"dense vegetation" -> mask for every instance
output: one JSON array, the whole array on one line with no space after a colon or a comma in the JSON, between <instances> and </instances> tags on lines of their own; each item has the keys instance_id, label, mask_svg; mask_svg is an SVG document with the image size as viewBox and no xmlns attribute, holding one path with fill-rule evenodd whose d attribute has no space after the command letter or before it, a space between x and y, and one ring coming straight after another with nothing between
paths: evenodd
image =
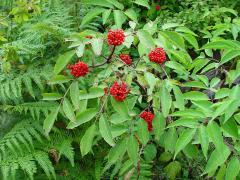
<instances>
[{"instance_id":1,"label":"dense vegetation","mask_svg":"<svg viewBox=\"0 0 240 180\"><path fill-rule=\"evenodd\" d=\"M240 178L240 139L239 135L240 121L240 60L240 44L239 40L240 24L240 2L235 0L164 0L158 1L136 0L0 0L0 154L0 179L6 180L17 179L98 179L206 179L210 178L231 180Z\"/></svg>"}]
</instances>

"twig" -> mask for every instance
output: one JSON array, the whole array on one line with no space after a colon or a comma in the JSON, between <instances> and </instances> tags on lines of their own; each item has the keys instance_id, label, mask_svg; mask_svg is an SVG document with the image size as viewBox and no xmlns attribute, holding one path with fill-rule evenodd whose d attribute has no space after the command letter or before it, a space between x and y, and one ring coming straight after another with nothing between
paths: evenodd
<instances>
[{"instance_id":1,"label":"twig","mask_svg":"<svg viewBox=\"0 0 240 180\"><path fill-rule=\"evenodd\" d=\"M160 65L161 68L165 75L166 75L167 79L170 79L167 73L162 65Z\"/></svg>"},{"instance_id":2,"label":"twig","mask_svg":"<svg viewBox=\"0 0 240 180\"><path fill-rule=\"evenodd\" d=\"M107 59L103 56L103 57L107 60L103 62L103 63L95 65L94 64L91 66L88 67L94 68L95 67L99 67L104 65L110 63L112 57L114 53L116 47L114 45L113 48L110 54Z\"/></svg>"},{"instance_id":3,"label":"twig","mask_svg":"<svg viewBox=\"0 0 240 180\"><path fill-rule=\"evenodd\" d=\"M133 79L133 83L134 81L140 88L141 89L143 90L146 95L147 95L147 92L145 88L135 79Z\"/></svg>"},{"instance_id":4,"label":"twig","mask_svg":"<svg viewBox=\"0 0 240 180\"><path fill-rule=\"evenodd\" d=\"M113 46L113 48L108 58L107 59L107 63L109 63L110 62L115 50L116 46Z\"/></svg>"}]
</instances>

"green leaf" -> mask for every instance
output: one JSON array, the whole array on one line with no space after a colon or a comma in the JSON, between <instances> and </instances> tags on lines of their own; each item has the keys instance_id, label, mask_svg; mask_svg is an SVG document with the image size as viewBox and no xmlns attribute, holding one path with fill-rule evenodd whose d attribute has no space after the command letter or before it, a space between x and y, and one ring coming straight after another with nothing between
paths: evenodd
<instances>
[{"instance_id":1,"label":"green leaf","mask_svg":"<svg viewBox=\"0 0 240 180\"><path fill-rule=\"evenodd\" d=\"M228 164L226 171L226 174L225 179L228 180L232 180L236 179L237 175L238 176L240 169L240 163L237 157L235 156L233 156Z\"/></svg>"},{"instance_id":2,"label":"green leaf","mask_svg":"<svg viewBox=\"0 0 240 180\"><path fill-rule=\"evenodd\" d=\"M115 144L115 142L113 140L112 135L110 130L110 126L108 122L104 116L102 115L99 120L99 130L101 134L104 139L110 146L114 146Z\"/></svg>"},{"instance_id":3,"label":"green leaf","mask_svg":"<svg viewBox=\"0 0 240 180\"><path fill-rule=\"evenodd\" d=\"M198 101L205 100L209 100L208 96L205 94L201 92L197 91L191 91L183 94L184 98L184 99Z\"/></svg>"},{"instance_id":4,"label":"green leaf","mask_svg":"<svg viewBox=\"0 0 240 180\"><path fill-rule=\"evenodd\" d=\"M189 68L191 66L192 60L188 53L184 52L186 51L174 50L168 50L168 52L172 54L175 58L172 58L172 56L170 56L170 59L174 59L172 60L175 61L176 61L176 60L181 63L184 67Z\"/></svg>"},{"instance_id":5,"label":"green leaf","mask_svg":"<svg viewBox=\"0 0 240 180\"><path fill-rule=\"evenodd\" d=\"M198 119L194 118L183 117L179 119L175 121L174 121L167 126L167 128L175 127L178 126L182 126L192 128L197 128L199 126Z\"/></svg>"},{"instance_id":6,"label":"green leaf","mask_svg":"<svg viewBox=\"0 0 240 180\"><path fill-rule=\"evenodd\" d=\"M176 179L177 175L181 172L181 164L177 161L172 161L174 162L170 162L164 169L165 174L166 173L170 180L172 180Z\"/></svg>"},{"instance_id":7,"label":"green leaf","mask_svg":"<svg viewBox=\"0 0 240 180\"><path fill-rule=\"evenodd\" d=\"M177 86L173 86L173 90L175 97L176 101L175 106L180 110L184 110L185 108L185 104L184 100L183 95L179 87Z\"/></svg>"},{"instance_id":8,"label":"green leaf","mask_svg":"<svg viewBox=\"0 0 240 180\"><path fill-rule=\"evenodd\" d=\"M225 111L225 115L224 122L222 123L226 123L229 119L230 118L232 117L234 113L238 111L240 106L240 101L238 100L234 100L236 101L233 101Z\"/></svg>"},{"instance_id":9,"label":"green leaf","mask_svg":"<svg viewBox=\"0 0 240 180\"><path fill-rule=\"evenodd\" d=\"M203 101L192 101L193 104L202 110L202 113L203 111L206 115L207 114L208 117L210 117L213 112L212 105L213 103L209 101L205 101L207 100Z\"/></svg>"},{"instance_id":10,"label":"green leaf","mask_svg":"<svg viewBox=\"0 0 240 180\"><path fill-rule=\"evenodd\" d=\"M164 23L161 28L164 30L174 28L179 26L179 24L177 23Z\"/></svg>"},{"instance_id":11,"label":"green leaf","mask_svg":"<svg viewBox=\"0 0 240 180\"><path fill-rule=\"evenodd\" d=\"M52 77L48 83L49 84L51 85L56 84L60 84L68 82L72 79L68 77L63 75L56 75Z\"/></svg>"},{"instance_id":12,"label":"green leaf","mask_svg":"<svg viewBox=\"0 0 240 180\"><path fill-rule=\"evenodd\" d=\"M113 8L113 5L109 2L106 0L100 0L102 1L96 0L82 0L81 2L82 4L95 5L104 7Z\"/></svg>"},{"instance_id":13,"label":"green leaf","mask_svg":"<svg viewBox=\"0 0 240 180\"><path fill-rule=\"evenodd\" d=\"M226 88L222 88L218 90L215 95L215 99L219 99L229 96L230 90L231 89Z\"/></svg>"},{"instance_id":14,"label":"green leaf","mask_svg":"<svg viewBox=\"0 0 240 180\"><path fill-rule=\"evenodd\" d=\"M133 11L135 10L131 8L129 9L128 9L124 12L126 16L128 16L132 21L137 22L138 20L137 19L137 15L135 11Z\"/></svg>"},{"instance_id":15,"label":"green leaf","mask_svg":"<svg viewBox=\"0 0 240 180\"><path fill-rule=\"evenodd\" d=\"M221 151L221 150L224 145L222 133L220 128L216 122L212 121L209 124L208 122L207 131L208 135L213 142L216 147L217 150Z\"/></svg>"},{"instance_id":16,"label":"green leaf","mask_svg":"<svg viewBox=\"0 0 240 180\"><path fill-rule=\"evenodd\" d=\"M186 117L193 118L204 118L206 117L204 113L200 111L193 109L188 109L181 111L177 111L173 113L172 112L172 116Z\"/></svg>"},{"instance_id":17,"label":"green leaf","mask_svg":"<svg viewBox=\"0 0 240 180\"><path fill-rule=\"evenodd\" d=\"M148 3L148 0L135 0L134 4L135 3L139 5L143 6L149 9L150 9L150 7Z\"/></svg>"},{"instance_id":18,"label":"green leaf","mask_svg":"<svg viewBox=\"0 0 240 180\"><path fill-rule=\"evenodd\" d=\"M229 147L224 146L220 151L216 149L213 151L209 159L205 168L205 169L204 173L208 173L212 172L216 170L218 166L221 166L227 159L231 152L228 148Z\"/></svg>"},{"instance_id":19,"label":"green leaf","mask_svg":"<svg viewBox=\"0 0 240 180\"><path fill-rule=\"evenodd\" d=\"M114 16L114 20L117 27L118 28L122 28L122 24L123 24L125 20L125 16L122 11L118 10L114 10L113 12Z\"/></svg>"},{"instance_id":20,"label":"green leaf","mask_svg":"<svg viewBox=\"0 0 240 180\"><path fill-rule=\"evenodd\" d=\"M155 77L152 73L146 72L144 74L145 79L147 82L149 86L149 87L147 91L148 91L148 95L152 94L152 92L154 88L155 84L156 86L157 78L155 78Z\"/></svg>"},{"instance_id":21,"label":"green leaf","mask_svg":"<svg viewBox=\"0 0 240 180\"><path fill-rule=\"evenodd\" d=\"M140 119L138 122L137 129L138 138L140 139L141 143L145 146L149 140L149 134L147 124L144 120Z\"/></svg>"},{"instance_id":22,"label":"green leaf","mask_svg":"<svg viewBox=\"0 0 240 180\"><path fill-rule=\"evenodd\" d=\"M169 129L166 134L163 135L165 135L164 138L164 146L167 152L168 151L172 153L174 152L175 147L178 136L175 128L173 127L174 128L169 128Z\"/></svg>"},{"instance_id":23,"label":"green leaf","mask_svg":"<svg viewBox=\"0 0 240 180\"><path fill-rule=\"evenodd\" d=\"M197 158L198 158L199 153L198 148L196 145L192 144L188 144L183 150L184 155L186 155L189 159L193 159L193 160Z\"/></svg>"},{"instance_id":24,"label":"green leaf","mask_svg":"<svg viewBox=\"0 0 240 180\"><path fill-rule=\"evenodd\" d=\"M152 144L148 144L144 149L144 157L145 161L150 162L154 160L154 158L156 158L157 151L156 146L157 145Z\"/></svg>"},{"instance_id":25,"label":"green leaf","mask_svg":"<svg viewBox=\"0 0 240 180\"><path fill-rule=\"evenodd\" d=\"M78 57L82 57L84 53L85 48L85 44L81 43L77 48L76 50L76 54Z\"/></svg>"},{"instance_id":26,"label":"green leaf","mask_svg":"<svg viewBox=\"0 0 240 180\"><path fill-rule=\"evenodd\" d=\"M222 125L222 128L224 132L228 134L228 136L230 136L238 139L239 138L238 131L238 126L235 120L233 119L235 118L230 118L227 122Z\"/></svg>"},{"instance_id":27,"label":"green leaf","mask_svg":"<svg viewBox=\"0 0 240 180\"><path fill-rule=\"evenodd\" d=\"M190 73L184 68L185 67L180 64L180 63L173 61L168 61L165 63L165 67L166 66L174 70L179 74L183 74L187 75Z\"/></svg>"},{"instance_id":28,"label":"green leaf","mask_svg":"<svg viewBox=\"0 0 240 180\"><path fill-rule=\"evenodd\" d=\"M111 101L111 103L115 111L122 117L128 119L129 117L128 113L128 109L125 103L126 102L120 102L116 101L112 96Z\"/></svg>"},{"instance_id":29,"label":"green leaf","mask_svg":"<svg viewBox=\"0 0 240 180\"><path fill-rule=\"evenodd\" d=\"M125 138L123 139L116 144L109 152L108 157L108 163L112 165L113 164L117 162L117 161L121 161L121 160L127 149L127 138Z\"/></svg>"},{"instance_id":30,"label":"green leaf","mask_svg":"<svg viewBox=\"0 0 240 180\"><path fill-rule=\"evenodd\" d=\"M76 121L74 122L70 122L67 127L68 129L72 129L79 126L80 125L89 121L95 117L98 112L99 111L95 108L90 108L82 112L77 114L76 119Z\"/></svg>"},{"instance_id":31,"label":"green leaf","mask_svg":"<svg viewBox=\"0 0 240 180\"><path fill-rule=\"evenodd\" d=\"M162 111L164 117L167 117L168 115L172 104L172 100L171 95L166 87L167 86L162 86L161 90L161 94L160 99Z\"/></svg>"},{"instance_id":32,"label":"green leaf","mask_svg":"<svg viewBox=\"0 0 240 180\"><path fill-rule=\"evenodd\" d=\"M212 117L211 121L215 119L217 117L225 112L225 111L229 106L232 102L232 100L231 99L227 99L223 101L222 102L217 108L214 112L212 116Z\"/></svg>"},{"instance_id":33,"label":"green leaf","mask_svg":"<svg viewBox=\"0 0 240 180\"><path fill-rule=\"evenodd\" d=\"M137 33L137 37L138 36L140 41L146 48L150 49L154 47L155 45L154 41L152 37L147 31L143 30L139 30Z\"/></svg>"},{"instance_id":34,"label":"green leaf","mask_svg":"<svg viewBox=\"0 0 240 180\"><path fill-rule=\"evenodd\" d=\"M236 48L236 44L229 40L217 40L219 41L210 42L202 47L202 49L231 49Z\"/></svg>"},{"instance_id":35,"label":"green leaf","mask_svg":"<svg viewBox=\"0 0 240 180\"><path fill-rule=\"evenodd\" d=\"M138 142L134 136L133 133L129 138L127 145L127 150L129 157L135 166L137 165L138 159L138 155L139 147Z\"/></svg>"},{"instance_id":36,"label":"green leaf","mask_svg":"<svg viewBox=\"0 0 240 180\"><path fill-rule=\"evenodd\" d=\"M202 125L199 129L199 137L202 150L205 158L207 159L208 150L209 144L209 139L207 131L207 128L206 127Z\"/></svg>"},{"instance_id":37,"label":"green leaf","mask_svg":"<svg viewBox=\"0 0 240 180\"><path fill-rule=\"evenodd\" d=\"M59 108L57 108L53 110L46 118L43 123L43 128L45 132L46 135L48 135L53 126L58 114L59 110Z\"/></svg>"},{"instance_id":38,"label":"green leaf","mask_svg":"<svg viewBox=\"0 0 240 180\"><path fill-rule=\"evenodd\" d=\"M223 64L229 62L229 61L234 59L235 57L240 56L240 49L236 49L238 50L230 50L225 53L222 57L220 63L221 64Z\"/></svg>"},{"instance_id":39,"label":"green leaf","mask_svg":"<svg viewBox=\"0 0 240 180\"><path fill-rule=\"evenodd\" d=\"M154 132L155 138L156 140L160 140L160 138L164 131L166 125L166 121L162 114L158 113L156 114L155 115L155 116L152 122Z\"/></svg>"},{"instance_id":40,"label":"green leaf","mask_svg":"<svg viewBox=\"0 0 240 180\"><path fill-rule=\"evenodd\" d=\"M190 44L197 50L198 49L199 49L198 43L196 38L192 35L188 34L183 34L183 36L189 43Z\"/></svg>"},{"instance_id":41,"label":"green leaf","mask_svg":"<svg viewBox=\"0 0 240 180\"><path fill-rule=\"evenodd\" d=\"M54 70L54 74L56 75L60 73L65 67L69 62L75 53L75 51L73 50L71 51L69 51L59 56L55 65Z\"/></svg>"},{"instance_id":42,"label":"green leaf","mask_svg":"<svg viewBox=\"0 0 240 180\"><path fill-rule=\"evenodd\" d=\"M220 168L216 176L216 180L223 180L225 175L226 170L226 166L224 163Z\"/></svg>"},{"instance_id":43,"label":"green leaf","mask_svg":"<svg viewBox=\"0 0 240 180\"><path fill-rule=\"evenodd\" d=\"M76 120L75 114L74 113L73 108L69 100L65 97L63 103L63 110L65 114L70 121L75 122Z\"/></svg>"},{"instance_id":44,"label":"green leaf","mask_svg":"<svg viewBox=\"0 0 240 180\"><path fill-rule=\"evenodd\" d=\"M194 87L198 88L207 89L206 85L202 82L198 81L190 81L183 84L184 87Z\"/></svg>"},{"instance_id":45,"label":"green leaf","mask_svg":"<svg viewBox=\"0 0 240 180\"><path fill-rule=\"evenodd\" d=\"M176 156L189 142L190 144L190 142L194 136L196 131L196 129L185 129L182 133L178 139L176 143L175 149L174 160Z\"/></svg>"},{"instance_id":46,"label":"green leaf","mask_svg":"<svg viewBox=\"0 0 240 180\"><path fill-rule=\"evenodd\" d=\"M95 123L93 124L87 129L80 142L80 147L82 156L84 156L91 150L93 142L94 137L96 134L97 127L96 127Z\"/></svg>"},{"instance_id":47,"label":"green leaf","mask_svg":"<svg viewBox=\"0 0 240 180\"><path fill-rule=\"evenodd\" d=\"M103 88L97 87L92 87L88 90L88 94L86 91L80 91L79 99L81 100L88 99L92 99L100 97L104 95L104 92Z\"/></svg>"},{"instance_id":48,"label":"green leaf","mask_svg":"<svg viewBox=\"0 0 240 180\"><path fill-rule=\"evenodd\" d=\"M160 155L159 160L159 161L164 162L169 162L172 158L172 154L168 152L164 152Z\"/></svg>"},{"instance_id":49,"label":"green leaf","mask_svg":"<svg viewBox=\"0 0 240 180\"><path fill-rule=\"evenodd\" d=\"M79 109L79 101L80 103L79 98L79 90L78 83L79 82L75 81L71 84L70 91L70 97L76 111L77 110Z\"/></svg>"},{"instance_id":50,"label":"green leaf","mask_svg":"<svg viewBox=\"0 0 240 180\"><path fill-rule=\"evenodd\" d=\"M58 93L43 93L42 96L43 96L43 100L48 100L53 101L58 100L62 98L62 95Z\"/></svg>"},{"instance_id":51,"label":"green leaf","mask_svg":"<svg viewBox=\"0 0 240 180\"><path fill-rule=\"evenodd\" d=\"M92 21L92 19L96 18L96 17L105 11L105 9L100 8L96 9L98 8L94 9L94 11L90 11L86 14L82 20L80 27L84 26L85 25L91 21Z\"/></svg>"},{"instance_id":52,"label":"green leaf","mask_svg":"<svg viewBox=\"0 0 240 180\"><path fill-rule=\"evenodd\" d=\"M131 160L129 159L130 160L126 160L121 166L121 168L119 172L119 176L121 176L121 177L125 174L129 172L133 167L133 164Z\"/></svg>"},{"instance_id":53,"label":"green leaf","mask_svg":"<svg viewBox=\"0 0 240 180\"><path fill-rule=\"evenodd\" d=\"M182 36L181 37L179 33L171 31L162 31L164 32L160 32L158 33L167 39L165 40L169 41L167 42L172 44L171 45L173 44L174 45L181 49L185 49L185 45L183 37Z\"/></svg>"},{"instance_id":54,"label":"green leaf","mask_svg":"<svg viewBox=\"0 0 240 180\"><path fill-rule=\"evenodd\" d=\"M181 32L195 36L197 36L197 34L196 34L188 28L183 26L182 27L178 27L174 30L178 32Z\"/></svg>"},{"instance_id":55,"label":"green leaf","mask_svg":"<svg viewBox=\"0 0 240 180\"><path fill-rule=\"evenodd\" d=\"M101 38L95 38L91 40L91 43L93 51L95 54L95 55L100 56L102 51L103 43L103 39Z\"/></svg>"},{"instance_id":56,"label":"green leaf","mask_svg":"<svg viewBox=\"0 0 240 180\"><path fill-rule=\"evenodd\" d=\"M103 24L107 24L106 23L110 15L112 10L110 8L109 10L105 10L102 14Z\"/></svg>"},{"instance_id":57,"label":"green leaf","mask_svg":"<svg viewBox=\"0 0 240 180\"><path fill-rule=\"evenodd\" d=\"M125 9L124 8L123 4L118 2L117 0L107 0L107 1L117 8L121 10Z\"/></svg>"}]
</instances>

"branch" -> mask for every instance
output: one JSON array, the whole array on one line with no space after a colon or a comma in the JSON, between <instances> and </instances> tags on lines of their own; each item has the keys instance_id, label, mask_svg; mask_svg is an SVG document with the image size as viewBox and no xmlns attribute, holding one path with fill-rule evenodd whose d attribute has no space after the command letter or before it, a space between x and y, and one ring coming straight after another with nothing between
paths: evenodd
<instances>
[{"instance_id":1,"label":"branch","mask_svg":"<svg viewBox=\"0 0 240 180\"><path fill-rule=\"evenodd\" d=\"M108 58L107 59L107 63L109 63L110 62L115 50L116 46L113 46L113 48Z\"/></svg>"},{"instance_id":2,"label":"branch","mask_svg":"<svg viewBox=\"0 0 240 180\"><path fill-rule=\"evenodd\" d=\"M109 56L108 57L108 58L103 57L107 60L103 62L103 63L95 65L90 66L88 67L94 68L95 67L99 67L104 65L110 63L112 57L114 53L116 46L113 46L113 48Z\"/></svg>"},{"instance_id":3,"label":"branch","mask_svg":"<svg viewBox=\"0 0 240 180\"><path fill-rule=\"evenodd\" d=\"M141 89L143 90L146 95L147 95L147 92L145 88L135 79L133 79L133 83L134 81L140 88Z\"/></svg>"}]
</instances>

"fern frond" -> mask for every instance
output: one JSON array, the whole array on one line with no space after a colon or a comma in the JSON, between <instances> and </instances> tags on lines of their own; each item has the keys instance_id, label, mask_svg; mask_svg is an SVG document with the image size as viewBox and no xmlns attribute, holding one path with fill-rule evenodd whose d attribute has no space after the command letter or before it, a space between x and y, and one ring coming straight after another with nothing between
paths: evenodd
<instances>
[{"instance_id":1,"label":"fern frond","mask_svg":"<svg viewBox=\"0 0 240 180\"><path fill-rule=\"evenodd\" d=\"M51 75L51 71L49 67L44 67L40 69L33 68L32 70L31 70L19 75L20 74L16 75L18 77L12 78L7 78L0 82L0 100L4 105L6 102L13 101L18 101L22 100L23 96L24 91L25 92L29 93L35 100L35 98L37 94L36 90L38 89L34 86L36 85L39 89L41 91L43 90L46 83L49 79Z\"/></svg>"},{"instance_id":2,"label":"fern frond","mask_svg":"<svg viewBox=\"0 0 240 180\"><path fill-rule=\"evenodd\" d=\"M0 160L4 160L9 152L17 156L20 152L20 154L27 150L27 151L31 151L31 149L34 149L33 140L35 138L38 142L42 142L43 133L41 130L41 126L36 123L32 123L29 121L23 121L21 122L16 124L11 130L11 131L6 134L0 141Z\"/></svg>"},{"instance_id":3,"label":"fern frond","mask_svg":"<svg viewBox=\"0 0 240 180\"><path fill-rule=\"evenodd\" d=\"M28 176L31 179L33 179L33 175L37 172L37 166L38 164L45 173L49 179L56 178L55 172L52 164L48 156L48 153L38 150L33 150L30 152L25 152L24 154L16 156L15 155L11 155L9 156L5 159L0 162L0 165L3 177L3 180L8 180L9 176L14 177L15 177L16 172L20 170L24 171Z\"/></svg>"},{"instance_id":4,"label":"fern frond","mask_svg":"<svg viewBox=\"0 0 240 180\"><path fill-rule=\"evenodd\" d=\"M33 119L35 119L39 120L41 115L46 116L47 116L50 111L56 108L57 104L58 103L50 102L40 101L38 102L31 102L15 105L4 105L0 106L0 109L3 109L4 111L11 112L17 112L21 114L26 114L26 115L30 113Z\"/></svg>"},{"instance_id":5,"label":"fern frond","mask_svg":"<svg viewBox=\"0 0 240 180\"><path fill-rule=\"evenodd\" d=\"M70 134L69 136L66 132L59 131L54 134L52 134L49 141L45 143L45 148L50 149L54 149L58 151L58 160L60 159L62 155L66 157L70 162L73 168L74 166L74 150L72 146L73 138Z\"/></svg>"}]
</instances>

